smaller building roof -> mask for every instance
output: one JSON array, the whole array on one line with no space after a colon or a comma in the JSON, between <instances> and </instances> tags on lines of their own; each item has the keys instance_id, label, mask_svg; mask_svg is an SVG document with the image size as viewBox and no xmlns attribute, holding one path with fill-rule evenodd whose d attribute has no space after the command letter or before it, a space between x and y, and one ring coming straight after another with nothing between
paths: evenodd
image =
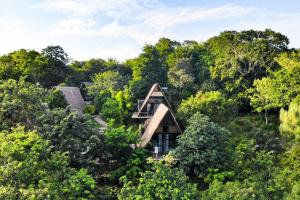
<instances>
[{"instance_id":1,"label":"smaller building roof","mask_svg":"<svg viewBox=\"0 0 300 200\"><path fill-rule=\"evenodd\" d=\"M57 88L61 91L65 98L67 102L71 107L72 109L77 111L79 114L83 113L83 109L85 105L85 102L82 96L78 87L66 87L58 86Z\"/></svg>"}]
</instances>

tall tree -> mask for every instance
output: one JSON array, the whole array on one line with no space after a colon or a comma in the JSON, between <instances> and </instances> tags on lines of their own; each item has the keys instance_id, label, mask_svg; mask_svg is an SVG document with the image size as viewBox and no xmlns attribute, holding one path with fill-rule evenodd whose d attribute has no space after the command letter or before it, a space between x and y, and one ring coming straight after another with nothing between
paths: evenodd
<instances>
[{"instance_id":1,"label":"tall tree","mask_svg":"<svg viewBox=\"0 0 300 200\"><path fill-rule=\"evenodd\" d=\"M0 78L4 80L9 79L18 79L22 76L26 76L26 80L35 83L42 83L43 79L45 78L45 74L44 70L49 66L49 64L46 58L44 57L39 53L33 50L29 50L21 49L0 57Z\"/></svg>"},{"instance_id":2,"label":"tall tree","mask_svg":"<svg viewBox=\"0 0 300 200\"><path fill-rule=\"evenodd\" d=\"M200 178L204 178L209 172L209 168L213 168L220 169L225 166L226 158L226 144L228 140L229 133L226 129L221 127L217 124L213 122L206 116L196 113L190 119L187 127L183 134L179 136L177 140L178 144L175 150L175 155L180 161L180 166L190 175L195 175Z\"/></svg>"},{"instance_id":3,"label":"tall tree","mask_svg":"<svg viewBox=\"0 0 300 200\"><path fill-rule=\"evenodd\" d=\"M143 98L149 90L154 83L158 83L162 85L166 85L167 81L167 71L165 67L163 67L159 52L155 47L150 45L146 45L143 49L143 53L142 53L136 58L128 61L128 65L131 66L133 72L132 79L129 84L134 99Z\"/></svg>"},{"instance_id":4,"label":"tall tree","mask_svg":"<svg viewBox=\"0 0 300 200\"><path fill-rule=\"evenodd\" d=\"M43 49L42 48L41 55L42 55L47 59L49 64L48 65L46 69L43 69L45 75L43 80L41 80L42 85L47 86L45 87L55 86L63 82L64 81L69 70L68 66L67 68L67 64L69 61L68 56L61 46L49 46Z\"/></svg>"},{"instance_id":5,"label":"tall tree","mask_svg":"<svg viewBox=\"0 0 300 200\"><path fill-rule=\"evenodd\" d=\"M101 159L103 155L103 147L104 149L103 138L99 131L99 127L90 115L79 115L78 113L70 111L70 109L57 109L49 110L38 118L38 126L37 128L42 136L46 139L50 141L53 146L53 149L59 151L63 152L67 152L70 158L70 164L74 167L79 168L84 167L88 169L96 175L98 170L102 167Z\"/></svg>"},{"instance_id":6,"label":"tall tree","mask_svg":"<svg viewBox=\"0 0 300 200\"><path fill-rule=\"evenodd\" d=\"M281 34L268 29L264 31L256 31L252 30L239 32L233 31L227 31L223 32L219 35L208 40L206 44L210 50L214 58L214 62L210 69L211 74L213 78L221 83L227 92L234 95L238 95L238 98L245 98L244 91L251 87L252 84L255 79L259 79L267 75L269 70L275 70L278 66L274 59L279 53L287 51L289 41L287 37Z\"/></svg>"},{"instance_id":7,"label":"tall tree","mask_svg":"<svg viewBox=\"0 0 300 200\"><path fill-rule=\"evenodd\" d=\"M17 127L10 132L6 131L0 132L0 198L3 199L94 199L93 191L94 192L95 182L84 168L79 171L69 167L69 160L67 156L60 152L52 150L48 142L40 137L37 132L33 131L25 132L23 127Z\"/></svg>"},{"instance_id":8,"label":"tall tree","mask_svg":"<svg viewBox=\"0 0 300 200\"><path fill-rule=\"evenodd\" d=\"M0 81L0 130L7 129L20 124L28 128L32 128L36 123L37 117L41 114L45 112L46 108L45 101L46 103L47 92L46 90L38 86L31 83L25 82L24 78L22 78L18 81L11 79L4 81Z\"/></svg>"},{"instance_id":9,"label":"tall tree","mask_svg":"<svg viewBox=\"0 0 300 200\"><path fill-rule=\"evenodd\" d=\"M288 53L283 53L276 58L275 59L278 63L280 67L277 71L272 72L270 76L254 81L253 88L249 89L250 99L250 103L254 108L257 112L265 111L265 114L268 110L275 109L279 109L283 107L288 106L295 97L299 94L300 90L300 84L299 80L300 70L300 50L295 50Z\"/></svg>"}]
</instances>

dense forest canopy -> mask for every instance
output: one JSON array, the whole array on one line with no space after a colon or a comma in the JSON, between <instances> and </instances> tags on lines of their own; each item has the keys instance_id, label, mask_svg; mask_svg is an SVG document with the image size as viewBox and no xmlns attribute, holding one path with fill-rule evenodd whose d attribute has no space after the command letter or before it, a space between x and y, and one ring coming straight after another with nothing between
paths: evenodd
<instances>
[{"instance_id":1,"label":"dense forest canopy","mask_svg":"<svg viewBox=\"0 0 300 200\"><path fill-rule=\"evenodd\" d=\"M178 42L167 38L160 38L156 44L148 44L144 46L140 55L122 62L112 59L105 60L98 58L82 61L71 60L61 46L49 46L40 51L22 49L0 56L0 199L203 199L207 200L212 199L284 199L289 200L300 199L300 49L289 49L289 39L280 33L267 29L263 31L225 31L203 42L191 41ZM143 99L151 87L155 82L168 89L166 95L178 120L183 132L177 139L177 148L159 161L151 159L151 154L146 149L137 147L140 138L138 126L132 121L131 116L136 109L138 99ZM80 87L89 103L82 114L72 111L56 85ZM109 124L105 130L93 119L98 114Z\"/></svg>"}]
</instances>

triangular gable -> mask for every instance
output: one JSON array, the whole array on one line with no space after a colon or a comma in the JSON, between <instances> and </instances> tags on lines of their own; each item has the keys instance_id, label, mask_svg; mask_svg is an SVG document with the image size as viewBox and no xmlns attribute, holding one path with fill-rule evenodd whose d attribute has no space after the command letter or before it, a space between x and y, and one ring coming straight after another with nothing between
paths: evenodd
<instances>
[{"instance_id":1,"label":"triangular gable","mask_svg":"<svg viewBox=\"0 0 300 200\"><path fill-rule=\"evenodd\" d=\"M139 109L137 114L139 115L140 113L143 109L147 103L149 99L154 92L161 92L166 103L169 108L171 108L171 107L163 91L158 83L155 83L151 88L144 101L142 105Z\"/></svg>"},{"instance_id":2,"label":"triangular gable","mask_svg":"<svg viewBox=\"0 0 300 200\"><path fill-rule=\"evenodd\" d=\"M157 129L164 118L169 112L181 134L182 132L178 124L174 115L170 109L165 105L162 103L161 103L158 108L151 120L144 133L142 136L141 141L139 145L140 147L144 147L151 139Z\"/></svg>"}]
</instances>

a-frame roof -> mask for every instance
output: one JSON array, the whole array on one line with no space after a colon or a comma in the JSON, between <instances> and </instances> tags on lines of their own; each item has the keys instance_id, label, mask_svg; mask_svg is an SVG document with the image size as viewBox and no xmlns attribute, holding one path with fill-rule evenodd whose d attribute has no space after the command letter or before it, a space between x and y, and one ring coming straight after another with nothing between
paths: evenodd
<instances>
[{"instance_id":1,"label":"a-frame roof","mask_svg":"<svg viewBox=\"0 0 300 200\"><path fill-rule=\"evenodd\" d=\"M169 112L171 116L180 133L182 133L182 132L178 124L174 115L170 109L165 105L162 103L158 106L157 110L152 118L143 135L142 136L141 141L139 144L140 147L144 147L151 139L157 129L164 118Z\"/></svg>"},{"instance_id":2,"label":"a-frame roof","mask_svg":"<svg viewBox=\"0 0 300 200\"><path fill-rule=\"evenodd\" d=\"M171 108L171 106L168 101L162 89L158 83L155 83L151 88L146 97L142 105L139 109L137 114L139 115L140 113L147 103L150 97L156 92L160 92L162 93L162 97L163 97L168 107Z\"/></svg>"}]
</instances>

